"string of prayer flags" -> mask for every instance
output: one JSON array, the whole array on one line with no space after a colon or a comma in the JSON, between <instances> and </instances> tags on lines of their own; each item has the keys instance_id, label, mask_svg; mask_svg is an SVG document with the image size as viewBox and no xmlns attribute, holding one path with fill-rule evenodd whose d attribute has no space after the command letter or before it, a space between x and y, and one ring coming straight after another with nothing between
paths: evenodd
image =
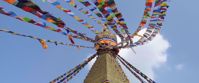
<instances>
[{"instance_id":1,"label":"string of prayer flags","mask_svg":"<svg viewBox=\"0 0 199 83\"><path fill-rule=\"evenodd\" d=\"M79 11L86 15L90 18L94 20L96 22L102 26L105 25L101 22L104 20L100 19L102 20L96 20L98 19L94 17L92 13L88 10L86 10L82 7L78 6L74 1L75 0L65 0L66 2L75 8Z\"/></svg>"},{"instance_id":2,"label":"string of prayer flags","mask_svg":"<svg viewBox=\"0 0 199 83\"><path fill-rule=\"evenodd\" d=\"M115 20L117 19L113 17L117 17L114 15L117 15L113 12L117 12L115 11L114 11L110 8L112 7L109 7L110 2L109 4L108 1L106 2L102 0L103 1L93 0L92 0L93 2L98 8L106 18L108 21L107 25L108 23L110 25L117 24L117 22L120 22ZM121 14L117 14L118 18L119 17L122 17ZM116 8L115 4L113 7Z\"/></svg>"},{"instance_id":3,"label":"string of prayer flags","mask_svg":"<svg viewBox=\"0 0 199 83\"><path fill-rule=\"evenodd\" d=\"M66 27L65 29L67 32L67 33L71 32L77 35L79 37L73 36L73 38L76 38L88 41L93 42L94 42L96 41L92 38L85 36L85 34L84 33L80 33L70 28Z\"/></svg>"},{"instance_id":4,"label":"string of prayer flags","mask_svg":"<svg viewBox=\"0 0 199 83\"><path fill-rule=\"evenodd\" d=\"M139 39L137 43L136 41L135 43L130 45L129 47L134 47L139 45L143 45L143 44L148 42L149 41L150 41L159 33L163 22L166 15L166 12L169 6L168 7L167 0L156 0L155 4L156 4L153 11L152 15L150 19L149 26L148 25L147 29L142 38ZM157 4L158 2L158 6Z\"/></svg>"},{"instance_id":5,"label":"string of prayer flags","mask_svg":"<svg viewBox=\"0 0 199 83\"><path fill-rule=\"evenodd\" d=\"M130 34L127 29L128 29L125 23L124 25L124 22L120 22L123 21L124 19L122 18L122 14L120 13L119 12L116 8L116 5L112 2L114 1L108 0L110 1L105 1L101 0L103 1L93 0L92 1L98 8L106 18L107 19L107 23L110 27L111 25L111 27L122 40L127 39L122 36L124 35L121 35L120 31L117 30L117 25L115 24L120 23L120 27L121 26L126 28L122 28L121 31L122 32L126 31L124 32L128 35ZM129 40L130 38L130 36L126 36L128 37ZM114 8L114 10L111 9ZM118 17L120 19L118 20ZM117 14L117 18L116 16ZM110 5L112 6L109 6ZM122 20L120 21L119 20Z\"/></svg>"},{"instance_id":6,"label":"string of prayer flags","mask_svg":"<svg viewBox=\"0 0 199 83\"><path fill-rule=\"evenodd\" d=\"M9 12L4 11L2 7L1 6L0 12L1 14L6 15L10 17L12 17L21 21L33 24L37 26L39 26L46 29L53 31L62 33L63 34L68 34L64 32L63 33L61 29L56 29L52 27L48 26L47 26L45 22L38 22L32 19L27 17L19 16L14 12L12 11L7 11Z\"/></svg>"},{"instance_id":7,"label":"string of prayer flags","mask_svg":"<svg viewBox=\"0 0 199 83\"><path fill-rule=\"evenodd\" d=\"M61 29L55 29L54 27L48 26L47 25L45 22L39 22L27 17L18 16L15 12L11 11L6 12L6 11L3 10L3 7L0 7L0 14L6 15L7 16L12 17L21 21L29 23L43 28L46 29L56 32L61 33L61 34L66 35L70 32L74 33L74 34L78 36L74 36L73 34L73 37L79 39L91 42L96 42L91 38L87 37L84 35L82 34L84 33L80 33L76 31L69 28L69 27L63 29L67 29L65 30L69 32L65 32Z\"/></svg>"},{"instance_id":8,"label":"string of prayer flags","mask_svg":"<svg viewBox=\"0 0 199 83\"><path fill-rule=\"evenodd\" d=\"M44 49L47 49L48 47L48 45L47 45L45 40L42 39L40 40L39 41Z\"/></svg>"},{"instance_id":9,"label":"string of prayer flags","mask_svg":"<svg viewBox=\"0 0 199 83\"><path fill-rule=\"evenodd\" d=\"M140 82L141 83L145 83L145 81L136 73L123 61L121 61L123 60L118 57L115 57L129 70Z\"/></svg>"},{"instance_id":10,"label":"string of prayer flags","mask_svg":"<svg viewBox=\"0 0 199 83\"><path fill-rule=\"evenodd\" d=\"M27 12L34 14L34 15L47 21L54 24L59 27L63 28L65 25L65 23L61 20L58 18L57 18L49 13L45 11L44 11L37 5L30 0L3 0L6 2L19 8Z\"/></svg>"},{"instance_id":11,"label":"string of prayer flags","mask_svg":"<svg viewBox=\"0 0 199 83\"><path fill-rule=\"evenodd\" d=\"M118 59L122 61L126 64L131 68L138 74L146 80L149 82L147 83L157 83L154 81L146 75L143 73L138 69L128 62L123 58L119 55L118 54Z\"/></svg>"},{"instance_id":12,"label":"string of prayer flags","mask_svg":"<svg viewBox=\"0 0 199 83\"><path fill-rule=\"evenodd\" d=\"M39 41L44 49L47 49L48 47L47 43L45 42L56 44L54 45L58 45L71 46L69 47L73 46L71 47L82 48L87 48L94 49L94 47L85 46L72 44L69 44L57 41L52 40L48 40L44 39L29 35L21 34L22 33L17 33L13 31L4 29L0 29L0 32L3 32L18 36L30 38L35 40Z\"/></svg>"},{"instance_id":13,"label":"string of prayer flags","mask_svg":"<svg viewBox=\"0 0 199 83\"><path fill-rule=\"evenodd\" d=\"M74 39L73 41L72 34L71 36L69 33L68 38L72 44L75 44Z\"/></svg>"},{"instance_id":14,"label":"string of prayer flags","mask_svg":"<svg viewBox=\"0 0 199 83\"><path fill-rule=\"evenodd\" d=\"M81 0L76 0L79 1L81 3L91 11L93 12L100 18L104 21L106 21L106 19L104 19L103 15L98 11L96 7L92 6L90 2L89 1Z\"/></svg>"},{"instance_id":15,"label":"string of prayer flags","mask_svg":"<svg viewBox=\"0 0 199 83\"><path fill-rule=\"evenodd\" d=\"M144 28L147 23L147 22L151 16L150 13L151 11L152 13L152 6L154 2L154 0L146 0L145 11L144 9L144 14L138 27L136 31L137 32L138 32Z\"/></svg>"},{"instance_id":16,"label":"string of prayer flags","mask_svg":"<svg viewBox=\"0 0 199 83\"><path fill-rule=\"evenodd\" d=\"M83 60L85 61L81 63L72 69L60 76L50 82L51 83L60 83L69 81L71 79L82 69L92 60L98 55L96 54L95 54L91 56L85 60Z\"/></svg>"},{"instance_id":17,"label":"string of prayer flags","mask_svg":"<svg viewBox=\"0 0 199 83\"><path fill-rule=\"evenodd\" d=\"M123 42L124 37L123 36L117 28L116 22L113 20L111 20L107 18L107 23L106 24L110 26L117 35L119 35L119 36L122 40ZM99 10L102 12L100 9Z\"/></svg>"},{"instance_id":18,"label":"string of prayer flags","mask_svg":"<svg viewBox=\"0 0 199 83\"><path fill-rule=\"evenodd\" d=\"M126 24L127 23L123 21L125 21L122 14L119 12L114 1L115 0L109 0L105 1L101 0L100 1L96 0L92 0L93 2L99 9L102 13L107 19L108 21L115 20L115 22L121 26L126 32L127 34L128 30L127 31L128 28Z\"/></svg>"},{"instance_id":19,"label":"string of prayer flags","mask_svg":"<svg viewBox=\"0 0 199 83\"><path fill-rule=\"evenodd\" d=\"M95 30L93 26L89 24L84 20L74 14L71 10L63 8L60 4L61 3L56 0L46 0L46 2L50 3L52 5L61 10L65 13L72 17L79 22L89 29L96 34L100 33L98 32L100 31Z\"/></svg>"},{"instance_id":20,"label":"string of prayer flags","mask_svg":"<svg viewBox=\"0 0 199 83\"><path fill-rule=\"evenodd\" d=\"M161 28L162 24L164 20L164 18L166 15L165 14L167 10L168 6L166 2L166 0L162 1L163 0L158 0L162 3L158 6L155 6L154 10L153 11L153 15L152 13L153 19L152 17L149 24L149 28L148 26L146 33L145 31L144 36L142 39L139 40L143 43L145 43L152 40L159 32ZM157 3L159 3L158 1Z\"/></svg>"},{"instance_id":21,"label":"string of prayer flags","mask_svg":"<svg viewBox=\"0 0 199 83\"><path fill-rule=\"evenodd\" d=\"M84 6L90 9L90 11L94 12L97 16L102 18L103 19L104 19L103 15L99 12L98 12L96 7L90 7L92 6L90 2L83 0L77 0L80 2L84 5L86 5ZM112 26L111 27L115 32L117 34L121 37L122 41L124 38L120 32L120 31L117 30L117 26L113 24L117 23L115 22L110 22L105 24L107 27L107 24Z\"/></svg>"},{"instance_id":22,"label":"string of prayer flags","mask_svg":"<svg viewBox=\"0 0 199 83\"><path fill-rule=\"evenodd\" d=\"M145 7L144 14L141 20L141 22L140 22L138 27L136 31L131 35L130 39L131 41L131 38L134 38L134 36L139 36L135 33L137 33L144 28L147 23L147 22L150 18L151 17L150 13L152 10L152 6L154 2L154 0L146 0Z\"/></svg>"},{"instance_id":23,"label":"string of prayer flags","mask_svg":"<svg viewBox=\"0 0 199 83\"><path fill-rule=\"evenodd\" d=\"M122 13L120 12L119 11L117 8L115 3L114 0L109 0L109 2L107 2L108 5L109 6L104 9L110 13L111 14L115 14L113 16L116 21L117 24L122 27L121 30L121 32L126 33L127 37L126 36L125 40L129 40L131 44L132 43L133 43L131 40L129 30L128 32L128 27L127 26L124 18L123 17Z\"/></svg>"}]
</instances>

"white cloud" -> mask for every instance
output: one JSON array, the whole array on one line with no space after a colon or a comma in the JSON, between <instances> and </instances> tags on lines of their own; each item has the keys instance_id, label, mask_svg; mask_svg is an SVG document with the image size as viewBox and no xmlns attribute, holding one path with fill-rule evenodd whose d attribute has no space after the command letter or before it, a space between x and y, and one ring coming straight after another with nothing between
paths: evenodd
<instances>
[{"instance_id":1,"label":"white cloud","mask_svg":"<svg viewBox=\"0 0 199 83\"><path fill-rule=\"evenodd\" d=\"M136 54L130 49L122 49L119 54L129 62L139 69L144 73L149 76L149 77L154 79L155 78L155 74L154 70L156 67L156 69L160 67L162 64L166 63L167 59L167 50L170 46L169 42L161 35L157 35L154 39L154 40L147 44L142 46L136 47L134 48L136 52ZM128 77L131 81L131 82L135 82L135 79L131 79L134 78L133 76L128 73L130 72L127 72L127 70L123 68ZM89 69L90 69L95 60L94 60L90 63L89 64Z\"/></svg>"},{"instance_id":2,"label":"white cloud","mask_svg":"<svg viewBox=\"0 0 199 83\"><path fill-rule=\"evenodd\" d=\"M175 67L176 70L183 70L184 66L184 64L177 64Z\"/></svg>"},{"instance_id":3,"label":"white cloud","mask_svg":"<svg viewBox=\"0 0 199 83\"><path fill-rule=\"evenodd\" d=\"M154 39L154 40L147 44L139 47L135 47L136 54L134 54L134 52L129 49L125 49L121 50L119 54L132 64L139 69L144 73L150 77L154 79L155 78L155 74L154 70L155 68L159 68L162 64L166 63L167 59L167 50L170 46L169 42L165 39L164 38L162 35L157 35Z\"/></svg>"}]
</instances>

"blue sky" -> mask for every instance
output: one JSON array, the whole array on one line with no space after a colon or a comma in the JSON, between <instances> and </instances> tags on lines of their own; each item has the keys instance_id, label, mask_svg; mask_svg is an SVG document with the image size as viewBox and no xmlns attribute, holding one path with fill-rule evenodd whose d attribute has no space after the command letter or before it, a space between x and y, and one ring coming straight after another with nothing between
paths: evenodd
<instances>
[{"instance_id":1,"label":"blue sky","mask_svg":"<svg viewBox=\"0 0 199 83\"><path fill-rule=\"evenodd\" d=\"M87 57L95 52L95 50L89 49L77 49L72 47L60 46L61 45L56 46L52 44L48 44L49 48L46 50L42 49L39 42L31 39L15 36L8 34L4 33L0 33L0 77L1 83L46 83L68 70L72 68L76 65L80 63ZM198 83L199 65L197 65L198 59L198 51L199 43L198 45L199 40L197 36L199 30L197 27L199 16L199 10L197 6L199 2L198 0L191 0L187 1L183 0L170 0L170 6L161 34L164 38L170 45L170 46L165 52L167 60L157 68L153 70L155 78L158 83ZM60 41L69 42L65 36L56 33L51 31L45 30L41 28L27 23L21 22L12 18L5 16L0 14L0 28L7 29L22 33L36 36L47 39L59 40ZM123 14L127 22L131 32L132 32L136 29L141 18L143 14L145 0L115 0L118 6L118 8ZM47 3L44 3L39 0L34 0L41 8L48 11L54 15L61 18L65 21L67 25L75 29L88 34L89 36L94 37L92 32L87 29L77 22L72 18ZM21 15L37 19L39 21L45 21L34 16L4 2L0 0L0 5L9 10L14 11ZM88 72L88 68L84 68L70 83L82 83L83 79L84 79ZM77 11L66 4L62 3L65 7L71 9L81 17L86 19L86 16L84 16ZM84 42L76 40L77 44L88 45L92 46L92 43ZM99 25L98 25L91 20L87 19L88 22L96 26L96 28L100 29ZM141 67L142 71L146 69ZM48 23L48 25L55 26L49 23ZM141 63L136 65L143 65ZM143 54L145 51L143 48ZM140 52L139 49L136 51Z\"/></svg>"}]
</instances>

